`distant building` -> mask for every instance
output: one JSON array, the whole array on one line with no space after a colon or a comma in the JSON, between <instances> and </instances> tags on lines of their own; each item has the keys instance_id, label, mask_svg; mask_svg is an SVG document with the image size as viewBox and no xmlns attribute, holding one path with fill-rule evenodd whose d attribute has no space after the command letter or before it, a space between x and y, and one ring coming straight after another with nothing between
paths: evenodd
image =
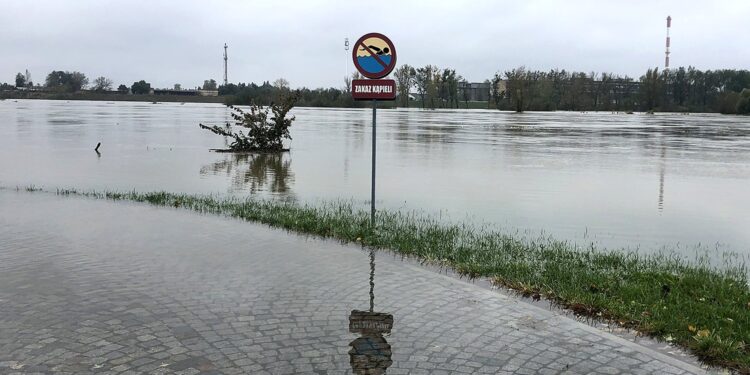
<instances>
[{"instance_id":1,"label":"distant building","mask_svg":"<svg viewBox=\"0 0 750 375\"><path fill-rule=\"evenodd\" d=\"M184 90L164 89L154 89L153 92L154 95L164 95L185 96L199 96L198 90Z\"/></svg>"},{"instance_id":2,"label":"distant building","mask_svg":"<svg viewBox=\"0 0 750 375\"><path fill-rule=\"evenodd\" d=\"M204 90L200 89L188 90L163 89L162 89L153 89L152 95L162 95L185 96L218 96L218 90Z\"/></svg>"},{"instance_id":3,"label":"distant building","mask_svg":"<svg viewBox=\"0 0 750 375\"><path fill-rule=\"evenodd\" d=\"M491 87L491 82L487 81L483 82L458 82L458 98L461 102L465 101L486 102L490 100L492 94ZM506 85L506 80L500 80L497 84L497 90L501 97L505 97ZM422 95L417 92L411 92L409 95L410 99L418 101L422 100Z\"/></svg>"},{"instance_id":4,"label":"distant building","mask_svg":"<svg viewBox=\"0 0 750 375\"><path fill-rule=\"evenodd\" d=\"M461 101L480 101L484 102L488 101L491 95L491 84L488 80L484 82L475 82L471 83L467 82L460 82L458 87L459 91L459 97ZM504 91L505 86L505 82L501 81L503 86L501 91Z\"/></svg>"}]
</instances>

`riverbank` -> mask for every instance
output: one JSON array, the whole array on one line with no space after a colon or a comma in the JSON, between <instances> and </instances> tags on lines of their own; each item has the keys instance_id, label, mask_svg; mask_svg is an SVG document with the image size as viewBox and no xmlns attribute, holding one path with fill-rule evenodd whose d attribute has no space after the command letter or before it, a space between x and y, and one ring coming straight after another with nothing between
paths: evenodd
<instances>
[{"instance_id":1,"label":"riverbank","mask_svg":"<svg viewBox=\"0 0 750 375\"><path fill-rule=\"evenodd\" d=\"M226 97L210 96L188 96L166 95L139 95L106 93L94 93L90 92L82 93L56 93L34 92L10 91L4 91L0 93L0 99L26 99L49 100L69 100L92 101L104 101L111 102L118 101L141 102L179 102L202 103L224 103Z\"/></svg>"},{"instance_id":2,"label":"riverbank","mask_svg":"<svg viewBox=\"0 0 750 375\"><path fill-rule=\"evenodd\" d=\"M233 103L237 105L246 105L237 103L232 95L223 96L189 96L167 95L145 95L115 94L109 93L105 94L89 93L54 93L11 91L0 91L0 100L28 99L33 100L63 100L121 102L140 102L199 103L218 103L222 104ZM499 110L482 101L460 102L459 108L428 108L424 110L443 110L447 109L466 110L486 110L504 112L514 112L506 109ZM410 101L409 107L398 107L394 101L383 101L378 104L378 109L411 108L422 109L420 101ZM353 106L297 105L297 107L308 108L369 108L369 102L353 102L357 104ZM645 113L668 113L699 114L704 113L719 114L716 112L692 112L685 110L657 110ZM531 112L591 112L633 114L633 111L562 111L549 110L551 111L527 111Z\"/></svg>"},{"instance_id":3,"label":"riverbank","mask_svg":"<svg viewBox=\"0 0 750 375\"><path fill-rule=\"evenodd\" d=\"M215 103L231 105L247 105L248 103L236 101L234 96L230 95L222 96L191 96L169 95L136 95L128 94L81 92L75 93L24 92L23 91L0 91L0 100L35 100L94 101L117 102L146 102L157 103L161 102L176 103ZM354 106L343 107L319 105L308 105L300 104L296 107L346 108L358 108L369 106L369 102L353 102ZM393 101L383 101L378 104L378 108L383 109L397 108Z\"/></svg>"},{"instance_id":4,"label":"riverbank","mask_svg":"<svg viewBox=\"0 0 750 375\"><path fill-rule=\"evenodd\" d=\"M477 227L461 223L446 224L433 217L414 212L378 211L374 230L369 223L369 213L343 201L325 202L315 206L273 201L153 192L147 193L130 192L82 191L69 189L54 191L58 195L82 196L103 199L133 201L223 215L266 224L296 232L336 239L346 243L358 243L366 247L385 249L454 269L462 275L489 278L494 283L535 299L545 298L578 314L607 320L688 349L707 363L726 367L750 374L750 352L746 346L750 331L750 291L744 265L732 265L720 270L700 261L690 262L671 254L648 255L591 248L576 248L569 243L547 238L526 238L504 233L489 226ZM32 186L27 191L40 191Z\"/></svg>"}]
</instances>

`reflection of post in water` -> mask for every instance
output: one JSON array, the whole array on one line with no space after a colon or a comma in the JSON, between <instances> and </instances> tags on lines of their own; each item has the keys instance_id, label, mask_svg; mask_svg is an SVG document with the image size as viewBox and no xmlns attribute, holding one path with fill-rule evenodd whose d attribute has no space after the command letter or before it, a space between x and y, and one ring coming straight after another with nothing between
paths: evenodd
<instances>
[{"instance_id":1,"label":"reflection of post in water","mask_svg":"<svg viewBox=\"0 0 750 375\"><path fill-rule=\"evenodd\" d=\"M661 213L663 211L664 193L665 168L665 161L666 149L663 144L661 149L660 164L660 181L659 190L658 205L658 209Z\"/></svg>"},{"instance_id":2,"label":"reflection of post in water","mask_svg":"<svg viewBox=\"0 0 750 375\"><path fill-rule=\"evenodd\" d=\"M222 173L232 177L232 186L237 189L243 189L247 188L253 193L265 189L274 193L286 193L290 191L289 183L293 181L293 174L291 170L291 160L284 158L285 153L235 153L226 155L225 159L202 167L200 174L218 174Z\"/></svg>"},{"instance_id":3,"label":"reflection of post in water","mask_svg":"<svg viewBox=\"0 0 750 375\"><path fill-rule=\"evenodd\" d=\"M349 331L361 335L350 343L351 349L349 350L350 364L355 374L384 374L392 362L391 358L392 354L391 347L383 336L390 333L393 326L393 318L392 314L374 312L374 250L370 250L370 287L369 298L370 306L369 311L352 310L349 319Z\"/></svg>"}]
</instances>

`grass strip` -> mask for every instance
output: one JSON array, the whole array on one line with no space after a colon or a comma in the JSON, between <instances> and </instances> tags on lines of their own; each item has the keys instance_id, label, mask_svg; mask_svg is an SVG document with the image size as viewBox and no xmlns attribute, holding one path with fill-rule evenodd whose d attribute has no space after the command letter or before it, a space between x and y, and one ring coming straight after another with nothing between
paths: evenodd
<instances>
[{"instance_id":1,"label":"grass strip","mask_svg":"<svg viewBox=\"0 0 750 375\"><path fill-rule=\"evenodd\" d=\"M375 229L370 224L368 211L356 207L351 201L332 201L311 205L260 199L179 194L164 192L112 192L69 190L56 190L57 195L71 195L113 200L133 201L223 215L261 223L291 231L336 239L369 247L386 249L450 267L464 275L489 278L496 283L535 298L546 298L579 314L609 320L651 336L677 344L688 349L707 364L723 366L744 373L750 373L750 351L746 345L750 340L750 292L744 263L720 268L712 266L706 261L688 261L675 254L640 254L633 252L577 248L568 242L548 238L532 239L502 232L491 227L445 222L425 213L381 210L377 212ZM31 187L25 190L34 191L39 189Z\"/></svg>"}]
</instances>

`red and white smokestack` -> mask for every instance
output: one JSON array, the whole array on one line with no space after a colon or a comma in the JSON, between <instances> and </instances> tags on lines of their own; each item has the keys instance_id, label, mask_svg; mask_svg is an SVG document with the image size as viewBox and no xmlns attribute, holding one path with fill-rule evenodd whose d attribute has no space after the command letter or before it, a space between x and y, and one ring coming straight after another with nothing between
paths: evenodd
<instances>
[{"instance_id":1,"label":"red and white smokestack","mask_svg":"<svg viewBox=\"0 0 750 375\"><path fill-rule=\"evenodd\" d=\"M669 66L670 44L670 36L671 20L672 20L671 16L668 16L666 20L667 20L667 30L666 39L665 60L665 70L669 70Z\"/></svg>"}]
</instances>

